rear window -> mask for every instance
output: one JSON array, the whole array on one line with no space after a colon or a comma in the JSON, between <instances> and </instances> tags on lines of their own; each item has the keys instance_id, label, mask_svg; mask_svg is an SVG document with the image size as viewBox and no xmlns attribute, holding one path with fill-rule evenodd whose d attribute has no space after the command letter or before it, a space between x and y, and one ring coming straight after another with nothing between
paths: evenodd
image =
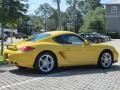
<instances>
[{"instance_id":1,"label":"rear window","mask_svg":"<svg viewBox=\"0 0 120 90\"><path fill-rule=\"evenodd\" d=\"M27 40L28 41L34 41L32 42L43 39L49 36L52 36L50 34L46 33L41 33L43 34L39 34L32 37Z\"/></svg>"}]
</instances>

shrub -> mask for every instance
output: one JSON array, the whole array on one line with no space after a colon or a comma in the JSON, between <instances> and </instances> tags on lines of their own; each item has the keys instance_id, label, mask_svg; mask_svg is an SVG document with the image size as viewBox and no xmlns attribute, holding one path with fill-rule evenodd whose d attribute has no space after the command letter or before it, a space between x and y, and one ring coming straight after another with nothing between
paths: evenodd
<instances>
[{"instance_id":1,"label":"shrub","mask_svg":"<svg viewBox=\"0 0 120 90\"><path fill-rule=\"evenodd\" d=\"M107 35L110 36L111 36L111 38L115 39L119 39L120 38L120 34L117 32L107 32Z\"/></svg>"}]
</instances>

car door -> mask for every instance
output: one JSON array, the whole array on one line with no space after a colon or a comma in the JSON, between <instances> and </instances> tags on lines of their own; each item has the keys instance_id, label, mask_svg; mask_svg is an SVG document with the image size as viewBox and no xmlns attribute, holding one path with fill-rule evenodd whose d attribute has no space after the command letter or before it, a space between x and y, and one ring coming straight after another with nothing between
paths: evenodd
<instances>
[{"instance_id":1,"label":"car door","mask_svg":"<svg viewBox=\"0 0 120 90\"><path fill-rule=\"evenodd\" d=\"M92 45L86 45L84 44L84 40L78 36L73 34L68 34L70 35L64 35L63 37L64 43L63 47L64 53L66 57L66 61L67 60L73 63L78 63L79 65L92 64L93 62L92 61L95 54L95 53L92 47L90 46Z\"/></svg>"}]
</instances>

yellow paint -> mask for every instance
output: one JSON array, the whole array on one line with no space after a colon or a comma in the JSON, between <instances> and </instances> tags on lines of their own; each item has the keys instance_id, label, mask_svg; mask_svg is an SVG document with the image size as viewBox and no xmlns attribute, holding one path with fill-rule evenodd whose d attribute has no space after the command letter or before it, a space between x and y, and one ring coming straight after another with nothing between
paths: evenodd
<instances>
[{"instance_id":1,"label":"yellow paint","mask_svg":"<svg viewBox=\"0 0 120 90\"><path fill-rule=\"evenodd\" d=\"M9 62L11 62L11 61L18 64L20 66L29 68L33 68L33 65L37 56L43 51L47 50L51 51L56 55L58 63L58 67L68 66L83 65L89 65L89 64L93 65L97 64L100 53L104 50L107 49L113 52L114 60L118 60L118 53L115 49L115 48L109 45L105 44L89 44L89 43L85 41L85 43L81 45L72 45L64 44L64 45L56 43L53 39L53 37L54 37L65 34L74 34L76 33L65 31L54 31L50 32L46 32L52 35L41 40L35 41L37 42L33 42L25 41L25 40L15 44L12 44L11 48L5 49L4 54L4 59ZM30 46L36 49L26 52L22 52L18 49L24 46ZM17 47L17 50L13 48L15 47L13 46Z\"/></svg>"}]
</instances>

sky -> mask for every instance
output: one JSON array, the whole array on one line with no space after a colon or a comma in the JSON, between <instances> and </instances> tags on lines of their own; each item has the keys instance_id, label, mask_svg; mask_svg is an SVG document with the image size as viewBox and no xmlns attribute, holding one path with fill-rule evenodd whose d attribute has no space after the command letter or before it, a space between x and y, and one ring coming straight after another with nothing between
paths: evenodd
<instances>
[{"instance_id":1,"label":"sky","mask_svg":"<svg viewBox=\"0 0 120 90\"><path fill-rule=\"evenodd\" d=\"M55 1L54 3L53 0L29 0L29 2L28 2L30 6L28 12L28 14L34 14L34 11L38 8L40 4L47 3L48 3L55 8L57 8ZM68 6L65 1L67 0L61 0L61 10L64 11L65 11ZM101 3L105 3L111 1L109 0L101 0Z\"/></svg>"}]
</instances>

